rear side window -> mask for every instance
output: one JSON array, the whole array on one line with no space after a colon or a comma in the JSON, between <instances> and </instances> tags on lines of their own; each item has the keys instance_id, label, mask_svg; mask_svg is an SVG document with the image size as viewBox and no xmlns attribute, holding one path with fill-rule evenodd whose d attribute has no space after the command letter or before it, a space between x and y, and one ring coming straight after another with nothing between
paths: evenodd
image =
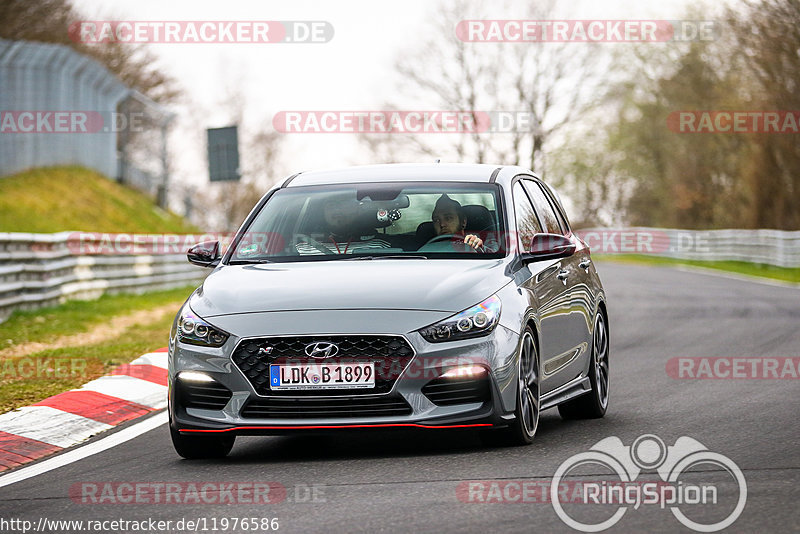
<instances>
[{"instance_id":1,"label":"rear side window","mask_svg":"<svg viewBox=\"0 0 800 534\"><path fill-rule=\"evenodd\" d=\"M531 199L544 227L545 232L555 234L564 234L565 232L561 227L558 219L555 214L554 210L544 192L538 184L529 180L525 180L525 188L531 196Z\"/></svg>"}]
</instances>

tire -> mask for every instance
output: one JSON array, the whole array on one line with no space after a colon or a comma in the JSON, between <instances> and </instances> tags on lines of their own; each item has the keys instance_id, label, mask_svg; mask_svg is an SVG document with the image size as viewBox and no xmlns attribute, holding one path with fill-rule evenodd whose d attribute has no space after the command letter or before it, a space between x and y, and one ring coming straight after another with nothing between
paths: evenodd
<instances>
[{"instance_id":1,"label":"tire","mask_svg":"<svg viewBox=\"0 0 800 534\"><path fill-rule=\"evenodd\" d=\"M235 441L235 436L226 434L220 435L182 435L170 425L170 432L173 445L177 453L182 457L188 459L200 459L223 458L231 451Z\"/></svg>"},{"instance_id":2,"label":"tire","mask_svg":"<svg viewBox=\"0 0 800 534\"><path fill-rule=\"evenodd\" d=\"M593 334L592 355L589 371L589 375L591 386L591 391L575 399L566 402L558 406L561 417L565 419L585 419L602 418L607 411L609 396L609 341L607 321L603 313L598 312L595 322L595 326Z\"/></svg>"},{"instance_id":3,"label":"tire","mask_svg":"<svg viewBox=\"0 0 800 534\"><path fill-rule=\"evenodd\" d=\"M527 326L523 333L520 349L517 378L517 398L514 421L506 428L485 432L481 437L487 445L504 445L519 446L528 445L532 443L538 425L540 410L540 371L538 353L531 328Z\"/></svg>"}]
</instances>

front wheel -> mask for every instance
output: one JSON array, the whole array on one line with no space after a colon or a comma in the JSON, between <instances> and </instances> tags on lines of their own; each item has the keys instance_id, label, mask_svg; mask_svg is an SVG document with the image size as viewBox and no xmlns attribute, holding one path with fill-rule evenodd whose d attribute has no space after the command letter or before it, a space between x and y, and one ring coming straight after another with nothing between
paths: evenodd
<instances>
[{"instance_id":1,"label":"front wheel","mask_svg":"<svg viewBox=\"0 0 800 534\"><path fill-rule=\"evenodd\" d=\"M517 403L514 420L509 427L484 434L484 439L488 444L527 445L531 444L538 426L540 407L540 375L538 354L531 329L526 327L521 341L518 369Z\"/></svg>"},{"instance_id":2,"label":"front wheel","mask_svg":"<svg viewBox=\"0 0 800 534\"><path fill-rule=\"evenodd\" d=\"M592 358L590 364L589 375L591 387L591 391L575 399L558 406L560 415L565 419L583 419L600 418L604 416L607 409L609 397L609 343L608 328L605 317L602 312L598 312L595 322L593 337Z\"/></svg>"},{"instance_id":3,"label":"front wheel","mask_svg":"<svg viewBox=\"0 0 800 534\"><path fill-rule=\"evenodd\" d=\"M229 453L233 446L235 441L235 436L224 434L218 435L214 434L210 435L186 435L182 434L176 430L170 425L170 432L173 445L177 453L184 458L189 459L199 459L220 458L224 457Z\"/></svg>"}]
</instances>

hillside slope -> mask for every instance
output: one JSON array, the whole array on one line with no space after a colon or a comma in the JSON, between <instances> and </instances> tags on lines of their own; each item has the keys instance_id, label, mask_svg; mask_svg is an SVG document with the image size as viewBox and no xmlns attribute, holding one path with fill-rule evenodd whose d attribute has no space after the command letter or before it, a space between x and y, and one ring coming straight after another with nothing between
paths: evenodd
<instances>
[{"instance_id":1,"label":"hillside slope","mask_svg":"<svg viewBox=\"0 0 800 534\"><path fill-rule=\"evenodd\" d=\"M150 233L186 233L197 232L196 228L178 216L158 208L147 195L112 181L98 173L81 167L47 167L0 178L0 232L29 232L46 233L64 231L123 232Z\"/></svg>"}]
</instances>

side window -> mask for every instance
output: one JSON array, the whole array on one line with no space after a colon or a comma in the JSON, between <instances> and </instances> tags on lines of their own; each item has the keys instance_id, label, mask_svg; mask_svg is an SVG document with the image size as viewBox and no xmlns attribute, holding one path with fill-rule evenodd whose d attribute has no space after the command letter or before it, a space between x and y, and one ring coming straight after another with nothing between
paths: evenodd
<instances>
[{"instance_id":1,"label":"side window","mask_svg":"<svg viewBox=\"0 0 800 534\"><path fill-rule=\"evenodd\" d=\"M530 245L531 240L536 233L541 233L542 229L532 205L519 180L513 187L512 192L514 200L514 205L516 222L518 237L518 245L520 250L528 250Z\"/></svg>"},{"instance_id":2,"label":"side window","mask_svg":"<svg viewBox=\"0 0 800 534\"><path fill-rule=\"evenodd\" d=\"M557 194L555 194L553 190L539 183L539 185L542 189L549 200L551 205L554 209L555 214L562 229L562 233L566 234L571 231L567 217L563 207Z\"/></svg>"},{"instance_id":3,"label":"side window","mask_svg":"<svg viewBox=\"0 0 800 534\"><path fill-rule=\"evenodd\" d=\"M562 234L566 233L562 229L551 205L544 192L539 185L526 179L525 184L525 188L530 194L534 205L537 212L540 216L543 224L545 228L545 232L555 234Z\"/></svg>"}]
</instances>

